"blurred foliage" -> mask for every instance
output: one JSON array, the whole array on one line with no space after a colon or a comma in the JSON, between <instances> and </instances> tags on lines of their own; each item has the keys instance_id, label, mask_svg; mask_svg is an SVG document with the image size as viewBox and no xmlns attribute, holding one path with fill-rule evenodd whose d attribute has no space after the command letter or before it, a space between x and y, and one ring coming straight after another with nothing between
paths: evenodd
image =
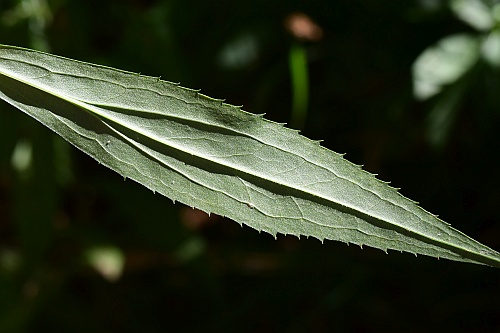
<instances>
[{"instance_id":1,"label":"blurred foliage","mask_svg":"<svg viewBox=\"0 0 500 333\"><path fill-rule=\"evenodd\" d=\"M307 137L324 140L324 146L347 154L347 158L403 188L402 192L465 233L495 249L500 249L500 179L497 173L500 117L499 7L495 1L466 0L456 1L421 0L417 1L222 0L212 1L176 0L4 0L0 2L0 43L34 48L77 59L158 76L191 88L202 88L206 95L223 99L278 122L289 122L293 108L306 112L297 123ZM0 107L0 332L161 332L168 330L187 332L213 331L222 332L330 332L416 332L427 331L500 332L500 272L490 268L366 249L335 243L281 236L277 240L216 216L210 217L152 193L131 181L126 181L73 148L39 124L4 103ZM414 79L432 79L432 74L443 72L442 64L453 65L454 74L438 82L438 89L424 98L414 98ZM286 27L289 17L304 14L322 30L320 38L305 39ZM418 73L417 62L430 51L436 67ZM439 48L455 36L466 36L450 47ZM294 73L293 53L302 52ZM460 61L467 52L476 54L470 61Z\"/></svg>"}]
</instances>

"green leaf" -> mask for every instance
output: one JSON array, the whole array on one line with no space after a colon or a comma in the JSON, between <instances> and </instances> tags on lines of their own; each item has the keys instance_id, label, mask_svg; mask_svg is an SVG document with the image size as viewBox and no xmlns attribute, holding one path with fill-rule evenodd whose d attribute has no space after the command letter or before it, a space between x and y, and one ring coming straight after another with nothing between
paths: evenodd
<instances>
[{"instance_id":1,"label":"green leaf","mask_svg":"<svg viewBox=\"0 0 500 333\"><path fill-rule=\"evenodd\" d=\"M480 54L480 46L478 37L465 34L456 34L445 37L432 46L423 51L415 61L412 66L414 89L414 96L418 99L425 100L441 92L446 85L453 84L474 66L479 58Z\"/></svg>"},{"instance_id":2,"label":"green leaf","mask_svg":"<svg viewBox=\"0 0 500 333\"><path fill-rule=\"evenodd\" d=\"M396 190L335 153L283 126L191 90L159 79L68 59L31 50L8 46L0 46L0 98L33 117L103 164L161 194L209 213L213 212L274 235L279 233L335 240L378 248L386 251L390 249L500 267L500 254L464 235L400 194Z\"/></svg>"},{"instance_id":3,"label":"green leaf","mask_svg":"<svg viewBox=\"0 0 500 333\"><path fill-rule=\"evenodd\" d=\"M464 22L468 24L472 27L480 31L485 31L489 30L494 27L495 23L494 12L493 8L487 5L485 1L479 0L452 0L450 3L450 9Z\"/></svg>"}]
</instances>

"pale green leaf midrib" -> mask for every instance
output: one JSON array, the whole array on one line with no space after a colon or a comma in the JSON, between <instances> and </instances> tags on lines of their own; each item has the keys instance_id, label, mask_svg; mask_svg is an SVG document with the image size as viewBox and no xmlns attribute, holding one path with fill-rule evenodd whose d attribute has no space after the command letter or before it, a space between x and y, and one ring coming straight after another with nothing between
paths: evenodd
<instances>
[{"instance_id":1,"label":"pale green leaf midrib","mask_svg":"<svg viewBox=\"0 0 500 333\"><path fill-rule=\"evenodd\" d=\"M394 225L399 227L403 230L443 244L442 240L433 239L431 235L423 234L417 231L411 230L406 226L399 225L396 221L387 221L382 218L378 218L359 209L359 207L353 207L337 202L332 201L330 198L311 192L304 188L296 189L275 179L270 179L259 174L255 174L250 170L244 170L238 165L228 165L220 161L211 161L235 170L247 172L249 176L263 178L267 181L280 186L297 191L303 195L306 194L313 198L317 197L329 203L330 205L335 204L337 209L352 212L356 214L364 216L365 219L373 219L384 224ZM18 75L3 71L5 75L15 80L21 81L37 89L41 89L47 93L58 97L80 107L86 111L90 110L100 118L104 118L116 123L115 119L106 114L105 110L96 106L84 102L61 94L47 87L21 79ZM396 206L415 216L418 220L422 220L418 215L402 206L383 198L377 193L365 188L353 181L343 177L339 177L345 180L376 196L392 205ZM162 139L157 137L157 141L169 145L173 148L178 149L187 153L194 153L187 151L184 147L179 147L163 141ZM147 137L151 138L150 133L145 132L139 128L135 130ZM130 123L122 123L119 125L124 126L130 125ZM449 244L451 247L456 248L456 245ZM309 161L318 167L318 164ZM326 169L330 172L335 172L330 169ZM305 158L303 156L295 155L301 158ZM293 152L285 151L288 153L294 154ZM212 126L215 124L206 124ZM206 158L201 155L200 158ZM448 233L445 229L443 232ZM257 140L257 138L251 137ZM497 261L498 259L493 259Z\"/></svg>"},{"instance_id":2,"label":"pale green leaf midrib","mask_svg":"<svg viewBox=\"0 0 500 333\"><path fill-rule=\"evenodd\" d=\"M279 193L281 191L276 191L276 186L280 186L282 195L288 195L294 197L300 197L333 207L340 211L346 212L384 228L397 226L402 233L414 235L422 240L438 243L446 244L433 238L428 235L405 228L395 223L391 223L381 218L369 214L355 208L344 205L325 197L301 188L296 188L272 178L262 176L253 172L249 169L245 169L240 165L234 165L228 164L221 160L212 159L202 156L195 151L189 151L180 146L164 140L160 138L143 131L139 128L134 128L132 132L142 134L143 136L152 140L166 145L180 152L194 156L203 161L208 161L220 167L224 167L228 169L225 173L237 175L242 178L248 180L251 178L251 182L255 184L263 181L273 184L274 191ZM142 151L145 151L137 143L129 139L130 135L125 135L110 124L106 123L109 127L123 138ZM105 117L110 121L126 128L131 129L130 123L121 122L113 117ZM190 178L192 181L208 187L207 184L202 183L197 179ZM451 248L457 248L457 244L449 243L447 245ZM151 158L156 159L154 156L146 152ZM183 174L183 171L178 169L175 171ZM215 170L215 167L207 167L211 170ZM262 186L265 188L269 186ZM469 251L463 249L465 252Z\"/></svg>"}]
</instances>

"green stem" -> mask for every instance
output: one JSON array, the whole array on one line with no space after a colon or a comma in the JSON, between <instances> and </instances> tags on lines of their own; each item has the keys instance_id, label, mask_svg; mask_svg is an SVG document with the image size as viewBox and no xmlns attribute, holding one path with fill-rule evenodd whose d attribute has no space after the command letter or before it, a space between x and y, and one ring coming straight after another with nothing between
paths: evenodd
<instances>
[{"instance_id":1,"label":"green stem","mask_svg":"<svg viewBox=\"0 0 500 333\"><path fill-rule=\"evenodd\" d=\"M289 60L292 94L292 109L290 121L290 127L298 129L303 129L307 113L309 94L309 84L308 71L307 56L305 47L298 43L292 45L289 56Z\"/></svg>"}]
</instances>

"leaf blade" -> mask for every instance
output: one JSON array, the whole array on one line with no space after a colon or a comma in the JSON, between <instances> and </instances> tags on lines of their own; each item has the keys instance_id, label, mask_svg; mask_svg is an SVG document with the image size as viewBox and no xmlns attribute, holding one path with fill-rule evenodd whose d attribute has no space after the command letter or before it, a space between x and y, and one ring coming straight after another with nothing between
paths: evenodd
<instances>
[{"instance_id":1,"label":"leaf blade","mask_svg":"<svg viewBox=\"0 0 500 333\"><path fill-rule=\"evenodd\" d=\"M0 97L35 118L104 165L176 201L225 216L275 236L279 233L310 236L321 240L330 239L370 246L385 250L392 249L461 261L500 266L500 255L451 227L367 172L335 153L283 126L191 90L158 79L15 47L0 46Z\"/></svg>"}]
</instances>

